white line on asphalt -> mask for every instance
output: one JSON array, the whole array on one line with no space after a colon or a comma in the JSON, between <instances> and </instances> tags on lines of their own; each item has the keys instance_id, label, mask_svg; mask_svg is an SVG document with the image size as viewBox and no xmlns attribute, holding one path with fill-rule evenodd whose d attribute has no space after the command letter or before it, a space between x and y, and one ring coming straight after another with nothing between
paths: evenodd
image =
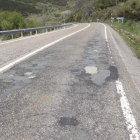
<instances>
[{"instance_id":1,"label":"white line on asphalt","mask_svg":"<svg viewBox=\"0 0 140 140\"><path fill-rule=\"evenodd\" d=\"M108 43L107 30L105 25L101 23L105 28L105 38L107 43Z\"/></svg>"},{"instance_id":2,"label":"white line on asphalt","mask_svg":"<svg viewBox=\"0 0 140 140\"><path fill-rule=\"evenodd\" d=\"M129 132L129 136L130 140L140 140L140 134L139 134L137 126L136 121L132 112L131 108L129 104L129 102L127 98L124 90L123 85L120 81L119 79L117 80L116 81L116 85L117 93L121 95L120 100L121 106L123 113L126 123L128 132ZM107 25L101 24L104 25L105 29L105 34L106 42L108 42L107 32L106 30L106 26ZM115 40L114 42L114 38L113 41L115 44L116 46ZM113 36L112 37L113 39Z\"/></svg>"},{"instance_id":3,"label":"white line on asphalt","mask_svg":"<svg viewBox=\"0 0 140 140\"><path fill-rule=\"evenodd\" d=\"M137 125L131 109L127 98L125 93L123 87L122 83L118 80L116 82L116 86L118 94L122 95L121 96L120 99L121 105L122 111L123 109L123 114L125 118L127 126L127 128L129 132L129 134L130 140L139 140L139 135Z\"/></svg>"},{"instance_id":4,"label":"white line on asphalt","mask_svg":"<svg viewBox=\"0 0 140 140\"><path fill-rule=\"evenodd\" d=\"M30 36L28 36L16 39L7 41L2 43L0 43L0 45L2 45L10 43L19 41L31 38L42 36L48 34L50 34L58 32L65 30L66 30L79 26L77 25L72 26L74 27L70 27L65 29L57 30L49 32L39 34Z\"/></svg>"},{"instance_id":5,"label":"white line on asphalt","mask_svg":"<svg viewBox=\"0 0 140 140\"><path fill-rule=\"evenodd\" d=\"M77 33L78 33L88 28L89 26L90 28L90 24L89 23L87 27L86 25L86 27L75 32L70 34L55 41L40 48L22 57L17 59L17 60L14 61L1 68L0 69L0 73L1 73L7 70L15 65L20 62L36 54L41 51L42 51L47 48L65 39L76 34Z\"/></svg>"}]
</instances>

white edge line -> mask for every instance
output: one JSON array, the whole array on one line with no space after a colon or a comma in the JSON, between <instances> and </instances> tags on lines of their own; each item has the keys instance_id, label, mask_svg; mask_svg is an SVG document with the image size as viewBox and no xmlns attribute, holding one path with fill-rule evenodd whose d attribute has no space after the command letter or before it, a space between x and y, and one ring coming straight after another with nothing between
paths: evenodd
<instances>
[{"instance_id":1,"label":"white edge line","mask_svg":"<svg viewBox=\"0 0 140 140\"><path fill-rule=\"evenodd\" d=\"M1 73L12 67L18 63L32 56L45 49L63 40L73 35L86 29L91 26L90 25L89 23L88 26L82 29L70 34L55 41L40 48L22 57L14 61L9 64L8 64L5 66L1 68L0 69L0 73Z\"/></svg>"},{"instance_id":2,"label":"white edge line","mask_svg":"<svg viewBox=\"0 0 140 140\"><path fill-rule=\"evenodd\" d=\"M139 140L139 135L137 125L131 109L130 106L129 102L126 95L125 91L124 91L122 83L118 80L117 79L116 84L117 93L121 95L120 99L122 111L123 111L123 115L124 115L127 127L127 129L129 132L129 136L130 140Z\"/></svg>"},{"instance_id":3,"label":"white edge line","mask_svg":"<svg viewBox=\"0 0 140 140\"><path fill-rule=\"evenodd\" d=\"M54 33L59 32L65 30L71 29L78 26L79 25L74 25L74 26L67 28L62 29L49 32L41 33L36 35L36 34L31 36L27 36L15 39L7 41L1 42L0 41L0 46L5 44L9 44L10 43L19 41L31 38L33 38L45 35Z\"/></svg>"},{"instance_id":4,"label":"white edge line","mask_svg":"<svg viewBox=\"0 0 140 140\"><path fill-rule=\"evenodd\" d=\"M115 81L116 85L117 93L121 95L120 100L121 106L123 113L126 123L128 132L129 132L129 136L130 140L140 140L140 134L139 134L135 118L133 114L128 100L125 92L123 86L122 82L120 82L119 78L117 81L116 79L116 83ZM104 25L105 29L105 35L106 41L108 44L108 40L107 33L106 26L107 25L101 24ZM114 39L113 42L115 43L116 46L116 43L114 41ZM113 36L111 37L113 38Z\"/></svg>"}]
</instances>

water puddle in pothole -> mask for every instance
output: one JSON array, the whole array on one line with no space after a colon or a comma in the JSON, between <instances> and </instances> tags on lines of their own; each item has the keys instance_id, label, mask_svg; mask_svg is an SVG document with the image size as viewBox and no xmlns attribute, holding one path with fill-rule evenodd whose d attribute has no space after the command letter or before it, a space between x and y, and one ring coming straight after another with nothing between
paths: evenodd
<instances>
[{"instance_id":1,"label":"water puddle in pothole","mask_svg":"<svg viewBox=\"0 0 140 140\"><path fill-rule=\"evenodd\" d=\"M88 66L84 68L86 73L89 74L96 74L98 72L98 68L94 66Z\"/></svg>"}]
</instances>

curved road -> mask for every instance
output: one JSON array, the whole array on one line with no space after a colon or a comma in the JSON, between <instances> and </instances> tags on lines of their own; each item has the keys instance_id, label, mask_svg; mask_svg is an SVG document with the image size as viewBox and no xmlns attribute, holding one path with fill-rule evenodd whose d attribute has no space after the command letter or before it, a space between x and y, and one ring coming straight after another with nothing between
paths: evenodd
<instances>
[{"instance_id":1,"label":"curved road","mask_svg":"<svg viewBox=\"0 0 140 140\"><path fill-rule=\"evenodd\" d=\"M66 29L32 36L10 41L0 43L0 126L0 140L139 140L140 120L140 63L131 49L115 31L107 25L96 23L85 23L83 24L78 24Z\"/></svg>"}]
</instances>

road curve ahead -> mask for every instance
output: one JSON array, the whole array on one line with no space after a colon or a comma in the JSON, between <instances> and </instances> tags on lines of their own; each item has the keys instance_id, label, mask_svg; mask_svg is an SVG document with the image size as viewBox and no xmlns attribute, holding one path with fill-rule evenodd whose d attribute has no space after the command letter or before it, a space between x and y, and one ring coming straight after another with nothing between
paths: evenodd
<instances>
[{"instance_id":1,"label":"road curve ahead","mask_svg":"<svg viewBox=\"0 0 140 140\"><path fill-rule=\"evenodd\" d=\"M2 42L0 45L0 140L140 140L139 130L140 132L140 63L133 52L116 32L107 25L99 23L86 23L82 24L78 24L66 29L19 39L7 42Z\"/></svg>"}]
</instances>

